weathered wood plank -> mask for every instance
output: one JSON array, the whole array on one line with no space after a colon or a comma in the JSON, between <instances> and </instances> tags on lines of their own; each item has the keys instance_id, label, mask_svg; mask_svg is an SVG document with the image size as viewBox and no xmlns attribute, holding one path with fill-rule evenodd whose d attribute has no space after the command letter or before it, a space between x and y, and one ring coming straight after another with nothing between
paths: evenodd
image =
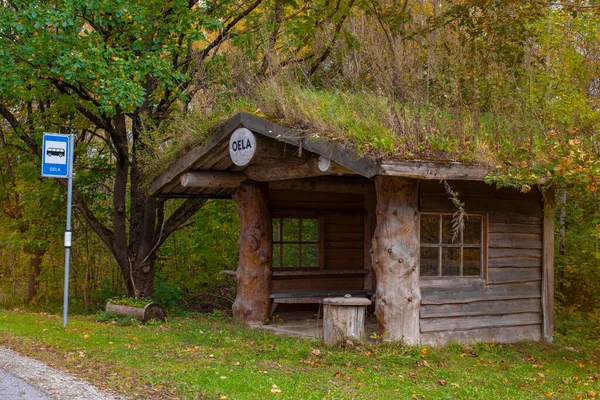
<instances>
[{"instance_id":1,"label":"weathered wood plank","mask_svg":"<svg viewBox=\"0 0 600 400\"><path fill-rule=\"evenodd\" d=\"M502 258L521 257L525 257L542 258L542 249L525 249L503 248L489 248L489 256L490 260L494 258Z\"/></svg>"},{"instance_id":2,"label":"weathered wood plank","mask_svg":"<svg viewBox=\"0 0 600 400\"><path fill-rule=\"evenodd\" d=\"M494 315L486 315L463 317L439 318L421 319L420 324L421 332L435 332L461 330L469 330L482 328L501 327L511 327L523 325L536 325L542 323L542 318L540 313L518 313L516 314Z\"/></svg>"},{"instance_id":3,"label":"weathered wood plank","mask_svg":"<svg viewBox=\"0 0 600 400\"><path fill-rule=\"evenodd\" d=\"M528 224L539 225L541 226L542 222L542 218L539 216L523 215L512 213L490 213L489 216L490 223L507 223Z\"/></svg>"},{"instance_id":4,"label":"weathered wood plank","mask_svg":"<svg viewBox=\"0 0 600 400\"><path fill-rule=\"evenodd\" d=\"M362 260L363 256L363 249L361 248L359 249L345 249L341 250L337 249L333 249L327 250L325 256L327 261L328 260L334 259L339 260L347 260L358 259ZM360 239L359 243L362 243L362 234Z\"/></svg>"},{"instance_id":5,"label":"weathered wood plank","mask_svg":"<svg viewBox=\"0 0 600 400\"><path fill-rule=\"evenodd\" d=\"M537 249L542 249L542 235L538 234L513 234L493 233L489 233L489 247L514 248Z\"/></svg>"},{"instance_id":6,"label":"weathered wood plank","mask_svg":"<svg viewBox=\"0 0 600 400\"><path fill-rule=\"evenodd\" d=\"M512 267L535 268L541 268L542 264L542 259L537 257L504 257L500 258L490 258L488 261L488 267Z\"/></svg>"},{"instance_id":7,"label":"weathered wood plank","mask_svg":"<svg viewBox=\"0 0 600 400\"><path fill-rule=\"evenodd\" d=\"M273 189L269 191L272 201L280 201L284 202L288 201L301 202L329 203L352 202L362 202L364 198L362 194L346 194L330 192L315 192L300 190L277 190Z\"/></svg>"},{"instance_id":8,"label":"weathered wood plank","mask_svg":"<svg viewBox=\"0 0 600 400\"><path fill-rule=\"evenodd\" d=\"M341 203L325 202L312 202L290 201L275 200L271 203L274 209L279 209L284 210L284 209L307 210L325 210L340 211L344 210L361 211L363 210L363 202L345 202Z\"/></svg>"},{"instance_id":9,"label":"weathered wood plank","mask_svg":"<svg viewBox=\"0 0 600 400\"><path fill-rule=\"evenodd\" d=\"M520 312L541 313L541 301L538 299L521 299L517 300L497 301L484 301L471 303L459 304L423 305L421 307L420 315L421 319L428 318L453 317L464 316L489 315L511 314Z\"/></svg>"},{"instance_id":10,"label":"weathered wood plank","mask_svg":"<svg viewBox=\"0 0 600 400\"><path fill-rule=\"evenodd\" d=\"M479 198L509 199L525 201L541 201L541 195L539 191L535 189L527 193L523 193L517 190L509 188L497 188L493 185L489 185L483 182L471 181L460 181L448 180L447 182L455 192L458 192L460 198L466 197ZM443 184L438 181L426 180L422 180L420 187L420 195L449 196Z\"/></svg>"},{"instance_id":11,"label":"weathered wood plank","mask_svg":"<svg viewBox=\"0 0 600 400\"><path fill-rule=\"evenodd\" d=\"M550 189L545 193L544 200L543 244L543 271L542 294L543 322L543 335L545 340L551 342L553 338L554 326L554 190Z\"/></svg>"},{"instance_id":12,"label":"weathered wood plank","mask_svg":"<svg viewBox=\"0 0 600 400\"><path fill-rule=\"evenodd\" d=\"M540 282L528 282L524 283L515 283L492 285L487 288L487 290L483 290L476 285L463 287L449 285L446 287L427 287L421 286L422 299L421 304L425 305L430 304L448 304L452 303L456 304L469 303L490 300L501 300L520 299L541 298L541 287Z\"/></svg>"},{"instance_id":13,"label":"weathered wood plank","mask_svg":"<svg viewBox=\"0 0 600 400\"><path fill-rule=\"evenodd\" d=\"M363 268L363 260L357 258L355 259L327 259L325 262L325 268L330 269L338 269L359 268Z\"/></svg>"},{"instance_id":14,"label":"weathered wood plank","mask_svg":"<svg viewBox=\"0 0 600 400\"><path fill-rule=\"evenodd\" d=\"M542 272L541 268L519 268L503 267L501 268L489 268L489 283L491 284L515 282L520 282L541 281L542 277Z\"/></svg>"},{"instance_id":15,"label":"weathered wood plank","mask_svg":"<svg viewBox=\"0 0 600 400\"><path fill-rule=\"evenodd\" d=\"M193 172L188 172L181 175L180 180L182 187L201 188L236 188L242 182L247 179L244 174L238 173L223 172L211 171L197 171Z\"/></svg>"},{"instance_id":16,"label":"weathered wood plank","mask_svg":"<svg viewBox=\"0 0 600 400\"><path fill-rule=\"evenodd\" d=\"M363 243L359 242L339 242L325 241L325 247L326 251L329 249L362 249L363 247Z\"/></svg>"},{"instance_id":17,"label":"weathered wood plank","mask_svg":"<svg viewBox=\"0 0 600 400\"><path fill-rule=\"evenodd\" d=\"M501 212L513 212L517 214L534 215L542 215L540 203L536 201L530 201L514 199L500 199L488 197L482 198L478 198L467 196L459 196L461 200L465 203L465 208L467 212L478 212L482 213ZM439 196L425 195L420 196L420 211L456 212L456 207L452 202L448 195Z\"/></svg>"},{"instance_id":18,"label":"weathered wood plank","mask_svg":"<svg viewBox=\"0 0 600 400\"><path fill-rule=\"evenodd\" d=\"M328 213L325 218L327 224L329 225L354 226L358 225L362 225L364 216L363 214L342 214Z\"/></svg>"},{"instance_id":19,"label":"weathered wood plank","mask_svg":"<svg viewBox=\"0 0 600 400\"><path fill-rule=\"evenodd\" d=\"M308 278L279 278L271 280L271 293L275 293L289 291L300 291L305 290L309 291L320 290L363 290L363 277L358 277L349 276L345 277L326 278L324 277Z\"/></svg>"},{"instance_id":20,"label":"weathered wood plank","mask_svg":"<svg viewBox=\"0 0 600 400\"><path fill-rule=\"evenodd\" d=\"M505 223L489 223L489 233L529 233L542 234L542 225L525 224Z\"/></svg>"},{"instance_id":21,"label":"weathered wood plank","mask_svg":"<svg viewBox=\"0 0 600 400\"><path fill-rule=\"evenodd\" d=\"M423 179L438 180L445 179L483 181L485 175L492 170L489 166L472 164L454 163L442 163L422 161L405 161L383 160L381 163L380 174L385 175Z\"/></svg>"},{"instance_id":22,"label":"weathered wood plank","mask_svg":"<svg viewBox=\"0 0 600 400\"><path fill-rule=\"evenodd\" d=\"M373 183L363 178L334 179L327 177L321 177L323 178L300 179L281 181L273 181L268 184L271 190L297 190L315 192L329 192L349 194L362 194L374 191Z\"/></svg>"},{"instance_id":23,"label":"weathered wood plank","mask_svg":"<svg viewBox=\"0 0 600 400\"><path fill-rule=\"evenodd\" d=\"M312 277L339 277L358 276L362 276L366 275L369 271L362 268L356 268L352 269L329 269L317 270L313 269L303 270L287 270L277 269L272 271L272 277L276 278L283 277L299 277L303 278Z\"/></svg>"},{"instance_id":24,"label":"weathered wood plank","mask_svg":"<svg viewBox=\"0 0 600 400\"><path fill-rule=\"evenodd\" d=\"M326 227L325 237L327 241L336 242L362 242L364 237L363 232L358 232L354 233L350 232L346 233L342 232L328 232Z\"/></svg>"},{"instance_id":25,"label":"weathered wood plank","mask_svg":"<svg viewBox=\"0 0 600 400\"><path fill-rule=\"evenodd\" d=\"M508 327L492 328L485 328L463 331L449 331L421 333L421 343L433 346L442 346L454 342L470 343L474 341L485 342L494 341L500 343L506 342L529 341L534 341L539 340L542 336L542 330L541 325L529 325L525 326Z\"/></svg>"},{"instance_id":26,"label":"weathered wood plank","mask_svg":"<svg viewBox=\"0 0 600 400\"><path fill-rule=\"evenodd\" d=\"M364 227L363 224L351 225L339 225L327 224L326 229L327 234L332 233L348 233L355 234L359 233L363 234Z\"/></svg>"}]
</instances>

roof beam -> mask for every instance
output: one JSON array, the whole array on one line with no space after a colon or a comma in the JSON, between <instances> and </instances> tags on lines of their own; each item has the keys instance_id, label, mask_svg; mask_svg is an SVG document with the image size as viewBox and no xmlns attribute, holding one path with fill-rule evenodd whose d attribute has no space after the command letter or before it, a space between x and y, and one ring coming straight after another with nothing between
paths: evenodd
<instances>
[{"instance_id":1,"label":"roof beam","mask_svg":"<svg viewBox=\"0 0 600 400\"><path fill-rule=\"evenodd\" d=\"M430 162L422 161L402 161L382 160L380 167L380 175L385 175L407 177L422 179L451 180L470 180L483 181L485 176L493 169L489 166L478 164L466 164L453 162L449 163Z\"/></svg>"},{"instance_id":2,"label":"roof beam","mask_svg":"<svg viewBox=\"0 0 600 400\"><path fill-rule=\"evenodd\" d=\"M192 172L184 173L180 178L181 185L184 187L195 188L234 188L239 187L240 183L248 179L243 173L228 172L208 171L196 171Z\"/></svg>"}]
</instances>

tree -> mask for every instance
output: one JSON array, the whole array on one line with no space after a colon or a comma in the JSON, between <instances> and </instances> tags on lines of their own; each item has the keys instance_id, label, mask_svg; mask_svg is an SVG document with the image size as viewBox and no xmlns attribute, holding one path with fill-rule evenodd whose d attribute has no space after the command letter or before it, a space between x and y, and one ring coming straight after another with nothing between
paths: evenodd
<instances>
[{"instance_id":1,"label":"tree","mask_svg":"<svg viewBox=\"0 0 600 400\"><path fill-rule=\"evenodd\" d=\"M165 200L152 198L145 186L147 177L141 159L151 151L149 136L178 111L185 112L190 102L205 83L203 73L215 59L214 52L244 19L260 5L261 0L250 2L230 0L197 3L189 0L130 2L118 0L92 1L58 1L47 2L2 1L0 20L0 114L15 136L11 139L20 150L40 157L41 132L60 130L77 134L76 169L79 173L73 195L75 206L85 220L111 251L120 266L128 296L149 296L153 289L153 263L157 250L164 241L204 204L204 199L188 199L169 215L165 214ZM103 205L102 190L113 198L109 208Z\"/></svg>"}]
</instances>

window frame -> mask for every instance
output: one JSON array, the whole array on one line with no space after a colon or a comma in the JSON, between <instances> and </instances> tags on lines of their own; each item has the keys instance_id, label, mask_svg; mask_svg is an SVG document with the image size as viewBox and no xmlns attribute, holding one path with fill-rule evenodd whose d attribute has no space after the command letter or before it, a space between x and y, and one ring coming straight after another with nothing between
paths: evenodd
<instances>
[{"instance_id":1,"label":"window frame","mask_svg":"<svg viewBox=\"0 0 600 400\"><path fill-rule=\"evenodd\" d=\"M418 226L419 242L419 253L424 248L438 248L438 275L432 276L427 276L419 274L420 279L425 280L460 280L465 279L470 280L479 279L488 282L488 235L489 219L487 213L468 213L468 216L481 217L481 225L480 244L463 244L463 232L461 232L460 244L444 244L442 234L443 216L453 216L454 213L442 211L421 211L419 214ZM431 243L423 244L421 241L421 217L425 215L439 216L438 244ZM460 275L442 275L443 248L460 248L460 265L459 267ZM480 249L480 273L477 275L463 275L464 262L463 257L463 249L466 248Z\"/></svg>"},{"instance_id":2,"label":"window frame","mask_svg":"<svg viewBox=\"0 0 600 400\"><path fill-rule=\"evenodd\" d=\"M324 219L321 215L307 214L296 214L292 215L286 214L281 215L272 215L271 222L272 227L275 220L280 220L279 241L275 241L275 232L273 232L272 244L272 270L279 271L310 271L319 270L324 268L324 259L323 255L324 243L323 244L324 236ZM302 223L299 224L299 231L298 233L299 241L283 241L283 219L310 220L316 220L317 224L317 236L316 241L302 241ZM274 261L277 256L280 265L283 260L283 244L297 244L299 252L298 257L300 265L295 267L276 266ZM317 266L302 266L302 244L317 245ZM276 257L274 250L275 244L279 244L279 253Z\"/></svg>"}]
</instances>

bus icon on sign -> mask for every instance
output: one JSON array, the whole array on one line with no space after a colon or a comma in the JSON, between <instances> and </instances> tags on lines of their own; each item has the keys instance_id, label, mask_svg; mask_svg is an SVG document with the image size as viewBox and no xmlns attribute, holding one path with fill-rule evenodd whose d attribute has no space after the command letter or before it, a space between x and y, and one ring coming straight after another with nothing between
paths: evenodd
<instances>
[{"instance_id":1,"label":"bus icon on sign","mask_svg":"<svg viewBox=\"0 0 600 400\"><path fill-rule=\"evenodd\" d=\"M65 149L63 148L47 148L46 154L49 156L53 156L64 157L65 155Z\"/></svg>"}]
</instances>

